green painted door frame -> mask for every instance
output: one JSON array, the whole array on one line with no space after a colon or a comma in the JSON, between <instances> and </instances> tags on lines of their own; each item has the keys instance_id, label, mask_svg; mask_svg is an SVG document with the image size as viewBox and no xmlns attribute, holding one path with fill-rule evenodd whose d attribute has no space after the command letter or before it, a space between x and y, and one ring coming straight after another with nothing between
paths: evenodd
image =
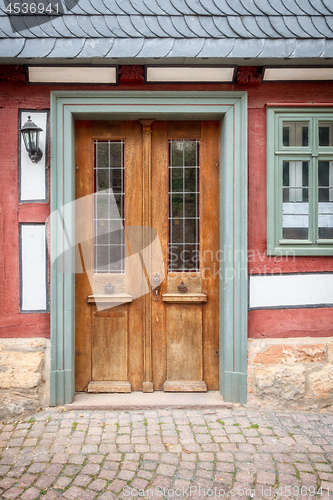
<instances>
[{"instance_id":1,"label":"green painted door frame","mask_svg":"<svg viewBox=\"0 0 333 500\"><path fill-rule=\"evenodd\" d=\"M51 267L51 405L62 405L72 401L75 393L75 286L74 263L75 227L74 207L75 193L74 119L140 119L144 118L165 119L217 119L221 120L220 155L220 320L220 391L226 401L242 403L247 402L247 312L248 308L247 253L247 94L243 92L186 92L170 91L166 92L74 91L57 91L51 93L51 212L50 233Z\"/></svg>"}]
</instances>

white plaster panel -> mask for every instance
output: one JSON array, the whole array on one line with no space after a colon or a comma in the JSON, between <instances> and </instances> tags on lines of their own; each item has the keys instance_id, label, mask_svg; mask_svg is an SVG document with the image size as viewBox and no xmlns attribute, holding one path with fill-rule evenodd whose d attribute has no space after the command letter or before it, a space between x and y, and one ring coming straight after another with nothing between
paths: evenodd
<instances>
[{"instance_id":1,"label":"white plaster panel","mask_svg":"<svg viewBox=\"0 0 333 500\"><path fill-rule=\"evenodd\" d=\"M47 112L33 112L25 111L21 113L21 128L27 120L30 115L32 120L32 121L43 130L40 134L40 141L39 146L43 153L43 158L36 164L31 161L25 148L23 139L21 136L21 153L20 162L21 168L20 191L20 201L41 201L46 200L47 195L46 190L46 177L47 173L45 160L46 152L47 115Z\"/></svg>"},{"instance_id":2,"label":"white plaster panel","mask_svg":"<svg viewBox=\"0 0 333 500\"><path fill-rule=\"evenodd\" d=\"M320 274L315 273L311 274L272 275L264 276L250 276L250 308L303 306L305 305L314 306L324 304L333 305L333 274Z\"/></svg>"},{"instance_id":3,"label":"white plaster panel","mask_svg":"<svg viewBox=\"0 0 333 500\"><path fill-rule=\"evenodd\" d=\"M31 224L22 224L21 229L21 311L42 311L47 310L47 287L46 264L46 245L45 224L39 224L33 225Z\"/></svg>"}]
</instances>

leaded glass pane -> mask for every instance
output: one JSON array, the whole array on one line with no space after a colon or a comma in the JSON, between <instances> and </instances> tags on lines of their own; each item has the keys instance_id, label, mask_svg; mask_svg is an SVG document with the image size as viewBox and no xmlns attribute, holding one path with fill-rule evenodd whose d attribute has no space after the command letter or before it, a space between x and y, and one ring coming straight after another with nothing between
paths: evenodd
<instances>
[{"instance_id":1,"label":"leaded glass pane","mask_svg":"<svg viewBox=\"0 0 333 500\"><path fill-rule=\"evenodd\" d=\"M169 196L170 202L169 219L170 224L169 235L169 270L178 271L199 270L199 154L199 144L197 140L170 140L169 144L170 150L170 191Z\"/></svg>"},{"instance_id":2,"label":"leaded glass pane","mask_svg":"<svg viewBox=\"0 0 333 500\"><path fill-rule=\"evenodd\" d=\"M95 189L94 200L95 208L94 231L94 273L123 272L124 242L123 226L124 220L124 145L123 141L95 141Z\"/></svg>"}]
</instances>

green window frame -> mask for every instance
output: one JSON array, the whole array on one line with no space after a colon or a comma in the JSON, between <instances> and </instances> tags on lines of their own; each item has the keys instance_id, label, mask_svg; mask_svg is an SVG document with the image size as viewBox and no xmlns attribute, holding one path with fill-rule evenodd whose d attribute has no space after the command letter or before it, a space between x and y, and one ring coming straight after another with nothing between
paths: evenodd
<instances>
[{"instance_id":1,"label":"green window frame","mask_svg":"<svg viewBox=\"0 0 333 500\"><path fill-rule=\"evenodd\" d=\"M285 108L267 107L267 255L333 255L333 108Z\"/></svg>"}]
</instances>

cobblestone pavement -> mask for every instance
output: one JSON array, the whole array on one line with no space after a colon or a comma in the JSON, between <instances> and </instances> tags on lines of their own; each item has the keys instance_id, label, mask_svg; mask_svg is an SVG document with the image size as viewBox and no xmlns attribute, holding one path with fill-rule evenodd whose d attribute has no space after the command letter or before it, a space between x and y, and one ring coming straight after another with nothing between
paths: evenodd
<instances>
[{"instance_id":1,"label":"cobblestone pavement","mask_svg":"<svg viewBox=\"0 0 333 500\"><path fill-rule=\"evenodd\" d=\"M239 407L232 409L196 410L147 410L122 412L106 411L65 411L61 409L50 409L10 424L0 424L0 498L30 500L63 498L69 500L105 500L117 498L194 498L216 497L240 499L252 498L333 499L333 415L329 413L305 413L250 411Z\"/></svg>"}]
</instances>

